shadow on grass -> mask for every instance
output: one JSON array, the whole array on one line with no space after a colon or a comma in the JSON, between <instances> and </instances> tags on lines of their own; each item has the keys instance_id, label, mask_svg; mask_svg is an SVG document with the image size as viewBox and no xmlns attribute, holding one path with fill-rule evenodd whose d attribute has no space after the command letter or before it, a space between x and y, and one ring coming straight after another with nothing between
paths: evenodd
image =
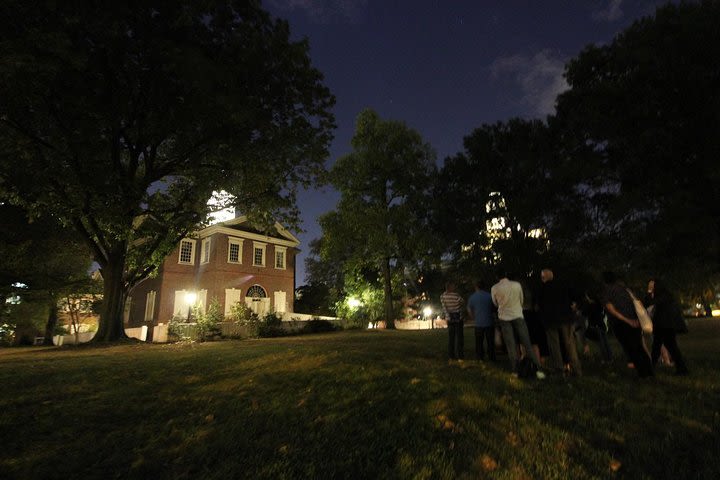
<instances>
[{"instance_id":1,"label":"shadow on grass","mask_svg":"<svg viewBox=\"0 0 720 480\"><path fill-rule=\"evenodd\" d=\"M680 339L694 371L691 377L677 378L662 370L655 381L639 381L620 364L610 369L588 361L585 377L569 381L553 376L542 382L511 379L504 356L497 365L468 361L462 366L448 365L445 359L445 332L350 332L277 339L169 346L153 345L16 355L0 365L0 439L6 447L0 455L0 470L15 478L533 478L685 478L690 470L700 478L714 478L720 473L718 435L717 344L703 344L709 330Z\"/></svg>"}]
</instances>

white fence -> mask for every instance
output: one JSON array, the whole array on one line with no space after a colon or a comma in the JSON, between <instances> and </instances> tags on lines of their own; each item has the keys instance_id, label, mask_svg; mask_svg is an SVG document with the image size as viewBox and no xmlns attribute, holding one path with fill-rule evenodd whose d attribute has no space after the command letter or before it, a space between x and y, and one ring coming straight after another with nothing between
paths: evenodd
<instances>
[{"instance_id":1,"label":"white fence","mask_svg":"<svg viewBox=\"0 0 720 480\"><path fill-rule=\"evenodd\" d=\"M57 335L53 337L53 343L58 346L63 345L73 345L77 343L86 343L92 340L95 336L95 332L81 332L76 336L75 334ZM152 342L157 343L163 343L167 342L168 334L168 328L167 324L161 324L152 328ZM143 341L147 341L149 330L147 326L132 328L125 328L126 336Z\"/></svg>"}]
</instances>

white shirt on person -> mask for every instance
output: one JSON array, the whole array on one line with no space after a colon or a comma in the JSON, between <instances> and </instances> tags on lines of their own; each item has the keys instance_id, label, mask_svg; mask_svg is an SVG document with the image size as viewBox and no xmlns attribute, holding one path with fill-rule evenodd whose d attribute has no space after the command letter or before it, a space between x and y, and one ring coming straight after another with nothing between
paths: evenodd
<instances>
[{"instance_id":1,"label":"white shirt on person","mask_svg":"<svg viewBox=\"0 0 720 480\"><path fill-rule=\"evenodd\" d=\"M493 303L498 307L498 319L504 321L508 321L520 318L523 318L523 293L521 285L519 282L512 281L507 278L503 278L491 288L491 295Z\"/></svg>"}]
</instances>

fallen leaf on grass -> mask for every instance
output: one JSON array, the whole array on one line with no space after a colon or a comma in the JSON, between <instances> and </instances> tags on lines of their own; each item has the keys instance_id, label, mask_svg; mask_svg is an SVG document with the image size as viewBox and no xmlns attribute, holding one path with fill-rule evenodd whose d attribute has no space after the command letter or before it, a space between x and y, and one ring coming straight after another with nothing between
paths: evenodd
<instances>
[{"instance_id":1,"label":"fallen leaf on grass","mask_svg":"<svg viewBox=\"0 0 720 480\"><path fill-rule=\"evenodd\" d=\"M449 419L446 415L442 414L441 414L436 417L440 424L440 427L445 430L453 430L455 426L454 422Z\"/></svg>"},{"instance_id":2,"label":"fallen leaf on grass","mask_svg":"<svg viewBox=\"0 0 720 480\"><path fill-rule=\"evenodd\" d=\"M497 469L498 465L496 461L491 457L486 454L481 457L480 462L483 470L487 472L491 472Z\"/></svg>"},{"instance_id":3,"label":"fallen leaf on grass","mask_svg":"<svg viewBox=\"0 0 720 480\"><path fill-rule=\"evenodd\" d=\"M622 464L621 462L615 459L611 459L609 466L610 471L615 472L616 472L621 468Z\"/></svg>"},{"instance_id":4,"label":"fallen leaf on grass","mask_svg":"<svg viewBox=\"0 0 720 480\"><path fill-rule=\"evenodd\" d=\"M516 433L511 431L512 432L508 432L506 436L506 440L511 446L516 447L518 446L520 442L519 438Z\"/></svg>"},{"instance_id":5,"label":"fallen leaf on grass","mask_svg":"<svg viewBox=\"0 0 720 480\"><path fill-rule=\"evenodd\" d=\"M412 378L410 381L410 382L412 385L416 385L416 384L420 383L421 380L417 378Z\"/></svg>"},{"instance_id":6,"label":"fallen leaf on grass","mask_svg":"<svg viewBox=\"0 0 720 480\"><path fill-rule=\"evenodd\" d=\"M205 421L209 423L213 421L214 421L214 416L213 414L209 414L205 416Z\"/></svg>"}]
</instances>

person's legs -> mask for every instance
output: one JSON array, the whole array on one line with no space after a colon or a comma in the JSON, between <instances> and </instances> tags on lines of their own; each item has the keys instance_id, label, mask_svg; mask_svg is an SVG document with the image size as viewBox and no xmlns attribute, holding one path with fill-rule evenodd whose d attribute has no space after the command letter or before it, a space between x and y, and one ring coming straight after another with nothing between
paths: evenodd
<instances>
[{"instance_id":1,"label":"person's legs","mask_svg":"<svg viewBox=\"0 0 720 480\"><path fill-rule=\"evenodd\" d=\"M653 332L653 340L651 354L651 361L653 365L656 365L658 360L661 355L661 348L665 340L664 335L663 329L659 328L655 328Z\"/></svg>"},{"instance_id":2,"label":"person's legs","mask_svg":"<svg viewBox=\"0 0 720 480\"><path fill-rule=\"evenodd\" d=\"M674 363L672 357L669 352L665 345L664 344L661 348L660 356L661 354L662 363L667 366L673 366Z\"/></svg>"},{"instance_id":3,"label":"person's legs","mask_svg":"<svg viewBox=\"0 0 720 480\"><path fill-rule=\"evenodd\" d=\"M484 329L481 327L474 327L475 335L475 346L476 358L481 360L484 359Z\"/></svg>"},{"instance_id":4,"label":"person's legs","mask_svg":"<svg viewBox=\"0 0 720 480\"><path fill-rule=\"evenodd\" d=\"M538 356L533 348L530 338L528 330L525 322L523 318L513 319L512 324L515 329L522 344L525 348L527 354L537 366L538 370L542 369L542 365Z\"/></svg>"},{"instance_id":5,"label":"person's legs","mask_svg":"<svg viewBox=\"0 0 720 480\"><path fill-rule=\"evenodd\" d=\"M511 321L507 321L501 320L499 323L501 330L502 335L508 354L510 360L511 366L512 371L515 372L516 368L517 360L517 348L514 336L513 326Z\"/></svg>"},{"instance_id":6,"label":"person's legs","mask_svg":"<svg viewBox=\"0 0 720 480\"><path fill-rule=\"evenodd\" d=\"M495 326L491 326L482 328L484 338L487 344L488 354L488 358L492 361L496 360L494 337L495 331Z\"/></svg>"},{"instance_id":7,"label":"person's legs","mask_svg":"<svg viewBox=\"0 0 720 480\"><path fill-rule=\"evenodd\" d=\"M609 363L612 359L612 351L607 337L607 333L604 328L600 327L598 330L598 336L599 346L603 360Z\"/></svg>"},{"instance_id":8,"label":"person's legs","mask_svg":"<svg viewBox=\"0 0 720 480\"><path fill-rule=\"evenodd\" d=\"M563 324L560 328L560 332L563 338L563 342L571 365L573 370L574 374L579 376L582 375L582 369L573 332L574 326L571 324Z\"/></svg>"},{"instance_id":9,"label":"person's legs","mask_svg":"<svg viewBox=\"0 0 720 480\"><path fill-rule=\"evenodd\" d=\"M456 347L457 355L459 360L464 360L464 324L461 320L457 325L456 336Z\"/></svg>"},{"instance_id":10,"label":"person's legs","mask_svg":"<svg viewBox=\"0 0 720 480\"><path fill-rule=\"evenodd\" d=\"M456 330L459 323L453 322L447 322L448 336L448 357L452 360L457 359L455 348L455 342Z\"/></svg>"},{"instance_id":11,"label":"person's legs","mask_svg":"<svg viewBox=\"0 0 720 480\"><path fill-rule=\"evenodd\" d=\"M651 359L647 350L643 342L642 333L640 329L629 328L628 334L629 338L630 356L640 377L648 377L654 375Z\"/></svg>"},{"instance_id":12,"label":"person's legs","mask_svg":"<svg viewBox=\"0 0 720 480\"><path fill-rule=\"evenodd\" d=\"M689 372L683 356L677 344L676 334L675 331L671 331L665 338L664 344L672 358L674 359L677 374L686 374Z\"/></svg>"},{"instance_id":13,"label":"person's legs","mask_svg":"<svg viewBox=\"0 0 720 480\"><path fill-rule=\"evenodd\" d=\"M560 335L558 326L548 326L546 329L546 335L551 361L551 367L556 370L563 371L564 365L560 344L559 335Z\"/></svg>"}]
</instances>

